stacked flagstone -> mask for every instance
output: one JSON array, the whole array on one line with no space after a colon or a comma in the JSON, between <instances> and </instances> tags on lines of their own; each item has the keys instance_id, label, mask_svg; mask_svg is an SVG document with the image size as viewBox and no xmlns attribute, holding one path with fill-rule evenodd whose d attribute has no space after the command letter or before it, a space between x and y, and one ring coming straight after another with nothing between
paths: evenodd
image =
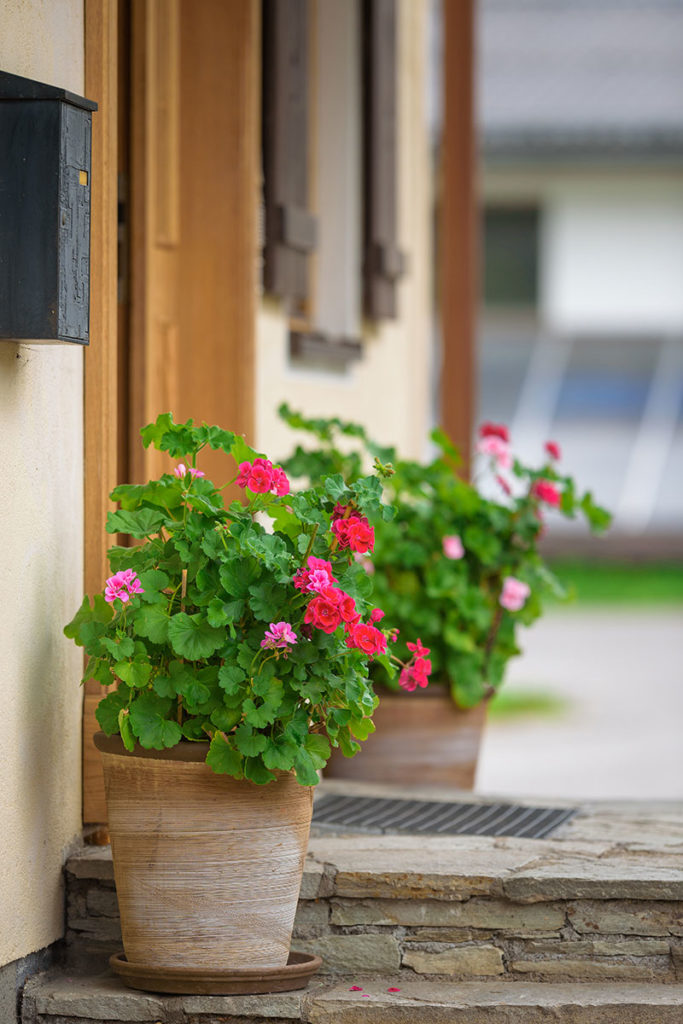
<instances>
[{"instance_id":1,"label":"stacked flagstone","mask_svg":"<svg viewBox=\"0 0 683 1024\"><path fill-rule=\"evenodd\" d=\"M46 976L27 986L24 1024L62 1024L66 1021L158 1021L179 1024L302 1020L314 1024L366 1022L503 1022L531 1024L549 1019L574 1023L679 1024L683 1019L683 813L679 807L642 808L621 806L585 809L552 839L412 836L315 836L311 841L292 947L321 953L325 971L304 994L252 997L163 997L128 991L114 977L92 977L105 969L108 954L122 948L109 848L84 848L67 865L68 935L68 975Z\"/></svg>"}]
</instances>

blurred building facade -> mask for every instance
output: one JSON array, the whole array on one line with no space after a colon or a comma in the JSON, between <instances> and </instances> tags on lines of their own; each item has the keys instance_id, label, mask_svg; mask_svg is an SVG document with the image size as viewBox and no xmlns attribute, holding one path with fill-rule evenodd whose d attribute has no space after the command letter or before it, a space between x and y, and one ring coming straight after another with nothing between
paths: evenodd
<instances>
[{"instance_id":1,"label":"blurred building facade","mask_svg":"<svg viewBox=\"0 0 683 1024\"><path fill-rule=\"evenodd\" d=\"M544 438L558 438L564 450L563 464L615 512L613 539L623 553L681 554L683 543L683 5L666 0L480 0L478 30L478 111L482 205L482 305L480 321L480 415L510 423L515 445L526 457L539 457Z\"/></svg>"}]
</instances>

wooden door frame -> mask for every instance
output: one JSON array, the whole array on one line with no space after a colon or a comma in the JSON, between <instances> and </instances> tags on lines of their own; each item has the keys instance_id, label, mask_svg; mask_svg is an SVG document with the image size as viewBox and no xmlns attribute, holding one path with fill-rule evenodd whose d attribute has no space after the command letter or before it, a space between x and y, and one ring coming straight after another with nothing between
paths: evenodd
<instances>
[{"instance_id":1,"label":"wooden door frame","mask_svg":"<svg viewBox=\"0 0 683 1024\"><path fill-rule=\"evenodd\" d=\"M440 410L441 425L456 443L462 455L464 472L469 473L472 430L476 396L475 346L478 275L476 156L474 112L474 86L475 0L443 0L443 119L441 161L441 211L440 284L442 351Z\"/></svg>"},{"instance_id":2,"label":"wooden door frame","mask_svg":"<svg viewBox=\"0 0 683 1024\"><path fill-rule=\"evenodd\" d=\"M84 575L85 593L101 592L108 572L107 551L110 540L104 529L107 513L112 506L107 496L117 482L118 377L117 364L117 155L118 28L117 0L85 0L85 95L99 104L93 116L91 185L91 236L90 343L84 353ZM101 685L90 679L84 686L83 721L83 822L98 821L104 796L99 759L90 739L95 729L94 709L101 696Z\"/></svg>"},{"instance_id":3,"label":"wooden door frame","mask_svg":"<svg viewBox=\"0 0 683 1024\"><path fill-rule=\"evenodd\" d=\"M101 592L108 571L106 553L110 540L104 529L110 491L123 471L140 481L159 468L141 447L138 429L159 412L172 410L177 419L204 419L253 436L260 159L260 4L253 0L140 0L132 2L129 208L130 316L117 326L117 177L119 76L128 54L117 48L120 0L85 0L86 95L100 103L93 120L91 345L85 360L85 581L87 594ZM94 682L85 685L83 739L83 823L107 821L99 758L91 741L101 687ZM159 158L158 145L166 147L174 169L168 180L153 179L167 157ZM226 471L217 461L219 453L207 452L202 465L209 473ZM157 187L168 187L160 208ZM166 53L176 57L172 69L166 65ZM119 434L129 443L117 452Z\"/></svg>"}]
</instances>

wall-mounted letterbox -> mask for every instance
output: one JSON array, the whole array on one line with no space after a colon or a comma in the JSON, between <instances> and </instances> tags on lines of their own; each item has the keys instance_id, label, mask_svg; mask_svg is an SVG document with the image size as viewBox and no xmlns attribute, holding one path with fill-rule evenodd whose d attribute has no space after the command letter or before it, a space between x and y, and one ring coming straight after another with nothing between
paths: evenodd
<instances>
[{"instance_id":1,"label":"wall-mounted letterbox","mask_svg":"<svg viewBox=\"0 0 683 1024\"><path fill-rule=\"evenodd\" d=\"M91 117L97 104L58 87L54 87L0 71L0 339L89 344Z\"/></svg>"}]
</instances>

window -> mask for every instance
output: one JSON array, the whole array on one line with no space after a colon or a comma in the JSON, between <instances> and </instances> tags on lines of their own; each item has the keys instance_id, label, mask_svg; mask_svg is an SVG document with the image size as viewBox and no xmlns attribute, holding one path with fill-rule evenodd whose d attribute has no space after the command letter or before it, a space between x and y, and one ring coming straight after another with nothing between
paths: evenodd
<instances>
[{"instance_id":1,"label":"window","mask_svg":"<svg viewBox=\"0 0 683 1024\"><path fill-rule=\"evenodd\" d=\"M360 355L361 316L373 319L396 316L396 284L405 264L396 239L396 0L263 0L263 150L265 218L264 290L288 300L291 323L291 352L297 358L324 358L343 363Z\"/></svg>"},{"instance_id":2,"label":"window","mask_svg":"<svg viewBox=\"0 0 683 1024\"><path fill-rule=\"evenodd\" d=\"M539 212L536 207L499 207L491 206L484 211L483 224L483 300L485 308L493 310L536 310L538 298L538 264Z\"/></svg>"}]
</instances>

